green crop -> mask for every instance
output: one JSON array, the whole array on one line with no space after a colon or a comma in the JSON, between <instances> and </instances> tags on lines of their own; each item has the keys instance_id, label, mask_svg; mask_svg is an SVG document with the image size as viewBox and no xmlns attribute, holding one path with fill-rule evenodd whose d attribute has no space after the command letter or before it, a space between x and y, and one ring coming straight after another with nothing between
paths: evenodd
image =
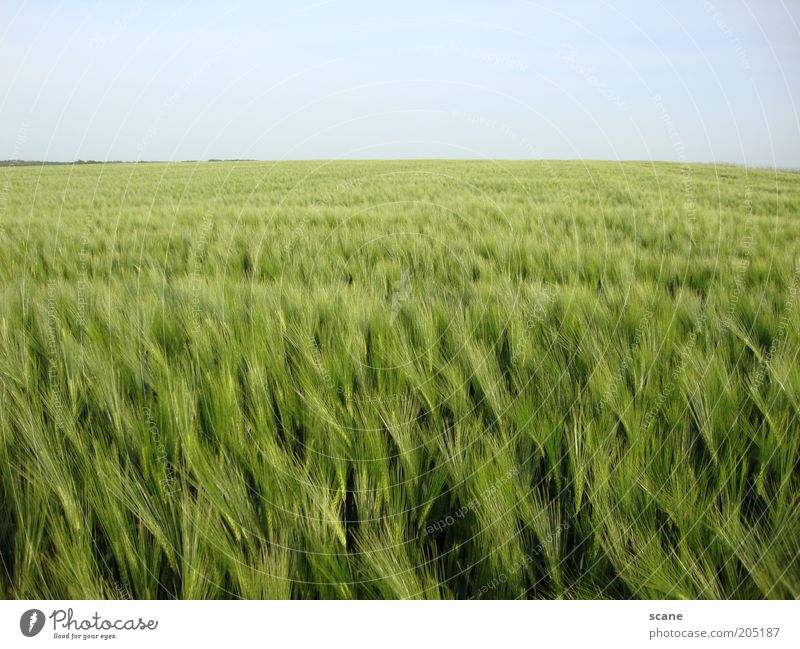
<instances>
[{"instance_id":1,"label":"green crop","mask_svg":"<svg viewBox=\"0 0 800 649\"><path fill-rule=\"evenodd\" d=\"M652 163L390 161L93 165L0 169L0 510L0 594L18 598L800 598L800 296L800 175L738 168Z\"/></svg>"}]
</instances>

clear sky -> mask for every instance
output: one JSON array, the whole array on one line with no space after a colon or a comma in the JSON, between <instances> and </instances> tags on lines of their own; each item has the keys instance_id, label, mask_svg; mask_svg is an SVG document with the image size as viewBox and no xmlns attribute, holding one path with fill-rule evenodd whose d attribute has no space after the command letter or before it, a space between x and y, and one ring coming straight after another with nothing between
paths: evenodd
<instances>
[{"instance_id":1,"label":"clear sky","mask_svg":"<svg viewBox=\"0 0 800 649\"><path fill-rule=\"evenodd\" d=\"M584 1L556 0L405 0L401 2L330 0L186 2L182 1L2 0L0 7L0 158L63 160L171 160L221 158L299 159L342 158L535 158L650 159L733 162L762 166L800 167L800 5L797 0Z\"/></svg>"}]
</instances>

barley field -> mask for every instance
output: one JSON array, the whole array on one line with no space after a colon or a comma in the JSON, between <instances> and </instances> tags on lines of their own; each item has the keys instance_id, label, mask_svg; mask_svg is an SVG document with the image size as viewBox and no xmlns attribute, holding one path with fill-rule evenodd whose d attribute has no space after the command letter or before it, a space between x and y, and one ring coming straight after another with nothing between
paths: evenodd
<instances>
[{"instance_id":1,"label":"barley field","mask_svg":"<svg viewBox=\"0 0 800 649\"><path fill-rule=\"evenodd\" d=\"M800 598L800 174L749 169L645 162L367 161L363 162L230 162L43 166L0 168L0 509L0 595L16 598Z\"/></svg>"}]
</instances>

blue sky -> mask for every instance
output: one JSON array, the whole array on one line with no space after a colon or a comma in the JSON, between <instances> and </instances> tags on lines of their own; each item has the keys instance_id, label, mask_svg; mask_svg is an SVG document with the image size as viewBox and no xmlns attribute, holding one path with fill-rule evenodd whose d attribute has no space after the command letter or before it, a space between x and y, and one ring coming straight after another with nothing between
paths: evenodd
<instances>
[{"instance_id":1,"label":"blue sky","mask_svg":"<svg viewBox=\"0 0 800 649\"><path fill-rule=\"evenodd\" d=\"M386 3L339 0L319 2L41 1L3 0L0 13L0 158L167 160L219 158L301 159L340 158L525 158L656 159L737 163L800 168L800 2L773 0L701 0L672 2L467 0Z\"/></svg>"}]
</instances>

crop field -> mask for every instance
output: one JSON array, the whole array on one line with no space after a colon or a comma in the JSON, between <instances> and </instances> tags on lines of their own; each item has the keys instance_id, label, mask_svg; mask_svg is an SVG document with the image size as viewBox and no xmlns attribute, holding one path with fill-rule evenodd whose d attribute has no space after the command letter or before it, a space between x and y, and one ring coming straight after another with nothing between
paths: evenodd
<instances>
[{"instance_id":1,"label":"crop field","mask_svg":"<svg viewBox=\"0 0 800 649\"><path fill-rule=\"evenodd\" d=\"M800 589L800 174L738 168L656 163L572 162L364 161L74 165L0 169L0 595L20 598L799 598Z\"/></svg>"}]
</instances>

